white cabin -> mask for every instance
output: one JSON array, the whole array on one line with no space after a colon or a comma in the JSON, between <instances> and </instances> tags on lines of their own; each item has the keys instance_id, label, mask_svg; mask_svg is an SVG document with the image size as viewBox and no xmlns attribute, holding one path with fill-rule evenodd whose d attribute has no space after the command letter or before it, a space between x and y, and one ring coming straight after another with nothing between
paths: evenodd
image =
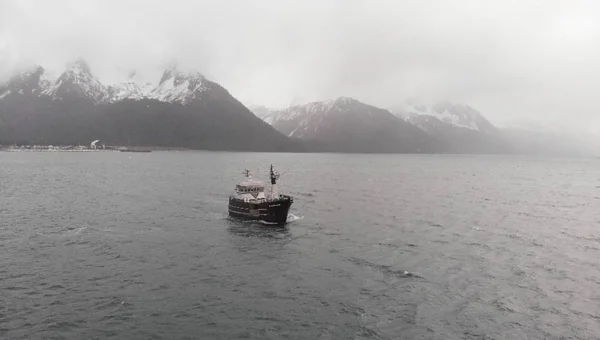
<instances>
[{"instance_id":1,"label":"white cabin","mask_svg":"<svg viewBox=\"0 0 600 340\"><path fill-rule=\"evenodd\" d=\"M280 196L277 189L276 180L280 175L273 172L273 168L271 165L270 173L271 185L270 192L266 193L265 190L265 183L259 180L255 180L251 178L249 170L247 170L243 173L246 175L246 180L238 183L235 188L235 191L232 197L247 202L259 203L279 199Z\"/></svg>"},{"instance_id":2,"label":"white cabin","mask_svg":"<svg viewBox=\"0 0 600 340\"><path fill-rule=\"evenodd\" d=\"M247 180L237 184L235 190L235 197L243 200L247 202L254 201L262 201L267 199L265 192L265 187L263 181L251 180Z\"/></svg>"}]
</instances>

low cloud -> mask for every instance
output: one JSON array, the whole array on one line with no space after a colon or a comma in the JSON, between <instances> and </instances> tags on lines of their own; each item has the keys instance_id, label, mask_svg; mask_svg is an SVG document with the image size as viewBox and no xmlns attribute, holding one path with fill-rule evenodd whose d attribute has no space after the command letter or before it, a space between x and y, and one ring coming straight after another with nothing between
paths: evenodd
<instances>
[{"instance_id":1,"label":"low cloud","mask_svg":"<svg viewBox=\"0 0 600 340\"><path fill-rule=\"evenodd\" d=\"M380 1L356 0L290 1L268 0L244 1L229 0L209 1L90 1L62 0L46 1L0 0L0 79L5 79L18 70L36 63L58 70L69 61L81 57L88 61L95 73L107 82L117 82L133 69L155 81L164 67L175 60L184 68L194 68L223 85L245 103L282 107L297 102L349 96L383 107L394 107L413 95L469 103L497 124L521 119L559 122L581 128L600 130L600 105L596 97L600 79L600 2L547 0L487 2L474 0L452 1Z\"/></svg>"}]
</instances>

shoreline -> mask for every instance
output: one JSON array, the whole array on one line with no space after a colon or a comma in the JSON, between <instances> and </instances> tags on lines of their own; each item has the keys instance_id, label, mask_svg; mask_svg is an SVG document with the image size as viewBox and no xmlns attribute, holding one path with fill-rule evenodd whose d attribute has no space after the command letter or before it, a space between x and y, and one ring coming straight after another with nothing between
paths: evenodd
<instances>
[{"instance_id":1,"label":"shoreline","mask_svg":"<svg viewBox=\"0 0 600 340\"><path fill-rule=\"evenodd\" d=\"M4 146L0 145L0 152L128 152L126 151L133 152L140 151L144 152L151 151L193 151L193 149L184 148L162 147L136 147L114 146L104 149L75 148L65 148L45 146L37 146L29 148L23 147Z\"/></svg>"},{"instance_id":2,"label":"shoreline","mask_svg":"<svg viewBox=\"0 0 600 340\"><path fill-rule=\"evenodd\" d=\"M36 145L35 147L29 148L4 145L0 145L0 152L8 152L12 153L19 152L112 152L129 152L140 153L167 151L209 152L228 153L270 153L309 154L336 154L359 155L430 155L447 156L451 155L470 156L510 156L531 157L554 158L581 159L600 159L599 155L560 155L524 153L426 153L420 152L414 153L404 152L359 152L313 151L263 151L241 150L196 149L181 147L136 147L112 146L106 149L95 149L83 148L79 149L75 148L70 149Z\"/></svg>"}]
</instances>

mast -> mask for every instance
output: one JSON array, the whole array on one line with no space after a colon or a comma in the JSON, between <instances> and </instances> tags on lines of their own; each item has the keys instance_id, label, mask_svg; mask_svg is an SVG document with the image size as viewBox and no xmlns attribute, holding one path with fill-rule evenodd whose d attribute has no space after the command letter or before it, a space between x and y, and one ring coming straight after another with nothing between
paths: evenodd
<instances>
[{"instance_id":1,"label":"mast","mask_svg":"<svg viewBox=\"0 0 600 340\"><path fill-rule=\"evenodd\" d=\"M278 198L279 196L277 189L277 187L276 182L279 177L279 174L274 172L273 170L273 166L272 163L270 169L271 189L271 198Z\"/></svg>"}]
</instances>

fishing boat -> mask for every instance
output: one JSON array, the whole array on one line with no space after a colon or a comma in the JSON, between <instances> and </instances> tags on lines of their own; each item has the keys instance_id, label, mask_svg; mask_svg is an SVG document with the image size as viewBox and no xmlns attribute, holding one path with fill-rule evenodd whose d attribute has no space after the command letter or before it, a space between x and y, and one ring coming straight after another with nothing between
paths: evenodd
<instances>
[{"instance_id":1,"label":"fishing boat","mask_svg":"<svg viewBox=\"0 0 600 340\"><path fill-rule=\"evenodd\" d=\"M235 188L234 193L230 195L228 208L230 216L238 219L263 222L269 224L284 225L287 221L288 213L294 199L288 195L282 195L278 193L277 184L280 175L273 170L273 165L270 166L270 178L271 186L268 192L265 191L265 186L263 182L252 178L249 170L244 170L245 179L237 184Z\"/></svg>"}]
</instances>

